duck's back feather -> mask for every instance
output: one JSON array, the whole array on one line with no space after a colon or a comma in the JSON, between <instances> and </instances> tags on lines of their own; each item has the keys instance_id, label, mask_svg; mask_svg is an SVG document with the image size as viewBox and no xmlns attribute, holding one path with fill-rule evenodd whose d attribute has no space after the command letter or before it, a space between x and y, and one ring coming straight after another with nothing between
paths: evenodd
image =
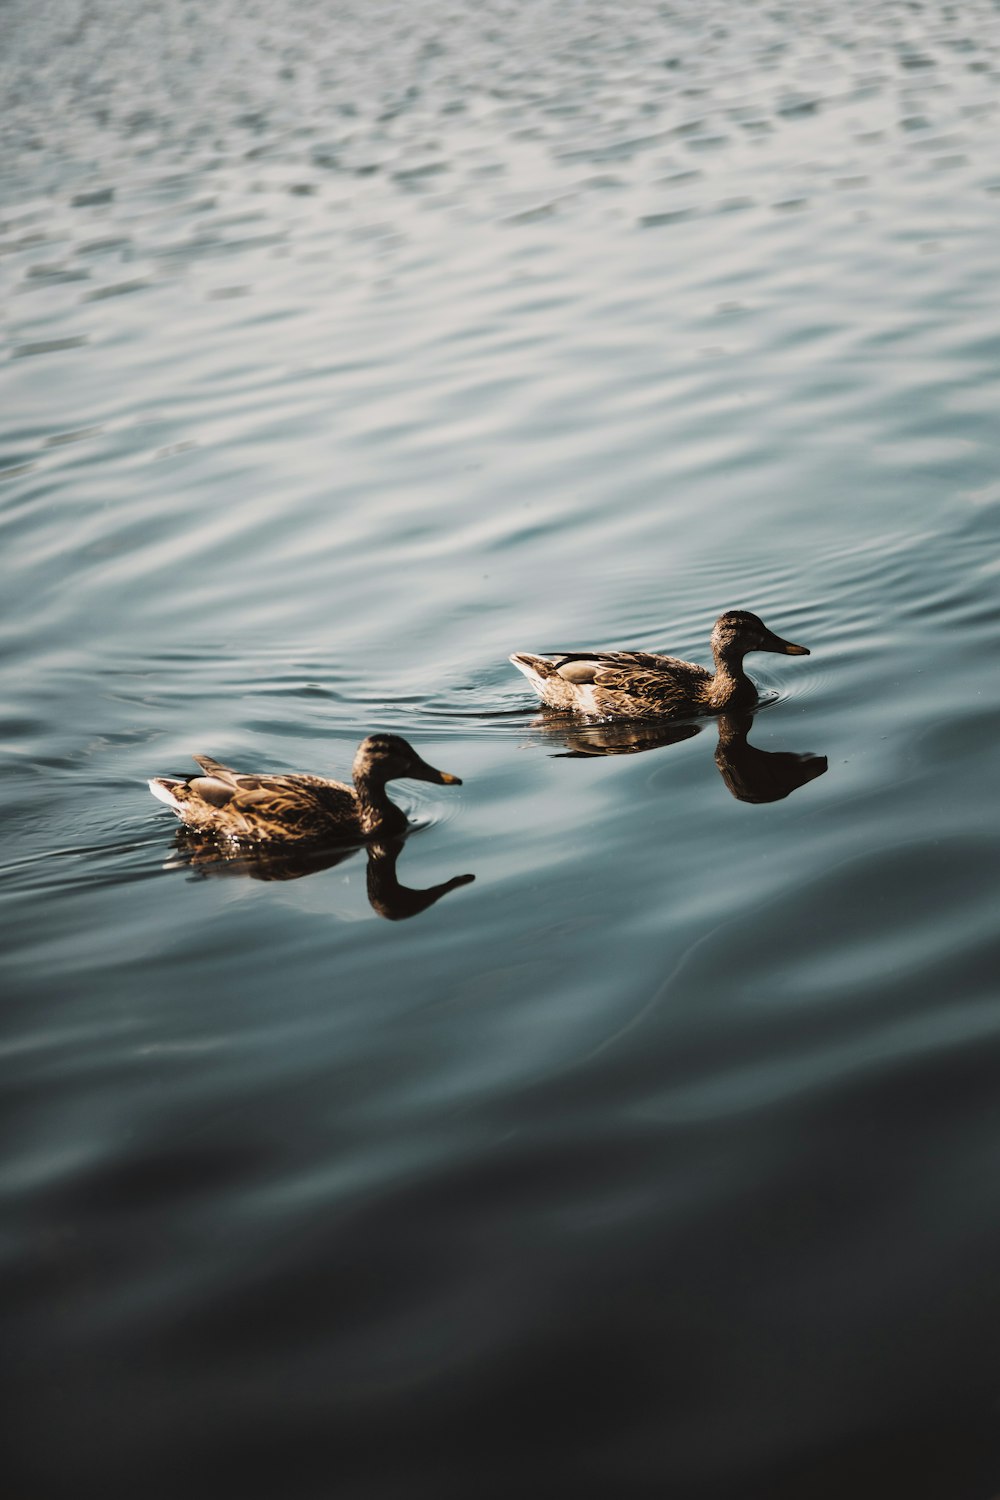
<instances>
[{"instance_id":1,"label":"duck's back feather","mask_svg":"<svg viewBox=\"0 0 1000 1500\"><path fill-rule=\"evenodd\" d=\"M274 775L240 774L207 757L194 757L208 774L190 778L187 782L160 777L149 783L153 794L172 807L189 827L215 830L232 836L258 839L326 831L342 823L352 830L357 820L357 804L353 789L339 782L302 774Z\"/></svg>"},{"instance_id":2,"label":"duck's back feather","mask_svg":"<svg viewBox=\"0 0 1000 1500\"><path fill-rule=\"evenodd\" d=\"M603 715L626 712L645 714L652 709L666 710L698 700L712 677L703 667L673 657L638 651L558 653L548 658L521 652L510 658L529 679L543 701L553 707L570 708Z\"/></svg>"}]
</instances>

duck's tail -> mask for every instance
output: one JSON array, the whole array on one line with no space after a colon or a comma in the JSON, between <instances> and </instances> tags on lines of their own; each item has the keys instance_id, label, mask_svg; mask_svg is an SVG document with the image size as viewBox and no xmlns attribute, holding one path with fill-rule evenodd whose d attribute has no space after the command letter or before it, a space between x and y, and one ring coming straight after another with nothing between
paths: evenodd
<instances>
[{"instance_id":1,"label":"duck's tail","mask_svg":"<svg viewBox=\"0 0 1000 1500\"><path fill-rule=\"evenodd\" d=\"M525 652L511 654L508 660L524 674L540 697L544 700L547 680L552 676L554 669L553 663L545 658Z\"/></svg>"},{"instance_id":2,"label":"duck's tail","mask_svg":"<svg viewBox=\"0 0 1000 1500\"><path fill-rule=\"evenodd\" d=\"M600 711L594 701L594 692L591 683L594 672L594 665L584 659L582 667L572 666L567 670L565 666L566 658L557 656L556 660L520 651L508 658L527 678L543 703L549 707L562 710L577 710L588 713L596 713Z\"/></svg>"},{"instance_id":3,"label":"duck's tail","mask_svg":"<svg viewBox=\"0 0 1000 1500\"><path fill-rule=\"evenodd\" d=\"M183 806L184 800L181 793L187 791L187 783L183 780L165 777L151 778L147 783L152 794L179 815L183 816Z\"/></svg>"}]
</instances>

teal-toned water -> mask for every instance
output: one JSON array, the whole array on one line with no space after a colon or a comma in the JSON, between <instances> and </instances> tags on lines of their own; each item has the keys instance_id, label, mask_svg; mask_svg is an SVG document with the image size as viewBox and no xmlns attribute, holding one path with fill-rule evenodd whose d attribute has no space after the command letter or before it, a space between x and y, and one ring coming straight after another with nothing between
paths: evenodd
<instances>
[{"instance_id":1,"label":"teal-toned water","mask_svg":"<svg viewBox=\"0 0 1000 1500\"><path fill-rule=\"evenodd\" d=\"M3 1212L6 1494L475 1500L538 1496L987 1500L999 1490L1000 1028L996 748L1000 719L1000 13L994 4L510 3L12 3L0 13L0 529L5 607L0 625ZM463 786L398 785L417 826L395 862L361 852L309 871L198 858L144 784L206 753L245 768L343 773L371 730L399 731ZM705 722L660 742L540 715L509 651L628 645L706 660L712 620L739 605L813 652L749 659L764 701L750 728Z\"/></svg>"}]
</instances>

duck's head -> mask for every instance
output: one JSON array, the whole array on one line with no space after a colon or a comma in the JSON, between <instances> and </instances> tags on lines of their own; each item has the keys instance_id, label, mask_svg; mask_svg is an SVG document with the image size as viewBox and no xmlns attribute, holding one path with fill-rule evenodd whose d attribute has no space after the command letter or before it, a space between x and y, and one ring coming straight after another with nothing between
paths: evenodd
<instances>
[{"instance_id":1,"label":"duck's head","mask_svg":"<svg viewBox=\"0 0 1000 1500\"><path fill-rule=\"evenodd\" d=\"M784 640L768 628L759 617L749 611L733 610L726 612L716 620L711 639L712 650L717 658L740 659L746 654L753 651L766 651L790 655L810 655L808 648Z\"/></svg>"},{"instance_id":2,"label":"duck's head","mask_svg":"<svg viewBox=\"0 0 1000 1500\"><path fill-rule=\"evenodd\" d=\"M411 778L444 785L461 785L459 777L438 770L427 764L404 738L392 734L376 734L366 738L359 746L354 759L353 770L355 781L363 779L383 783L400 778Z\"/></svg>"}]
</instances>

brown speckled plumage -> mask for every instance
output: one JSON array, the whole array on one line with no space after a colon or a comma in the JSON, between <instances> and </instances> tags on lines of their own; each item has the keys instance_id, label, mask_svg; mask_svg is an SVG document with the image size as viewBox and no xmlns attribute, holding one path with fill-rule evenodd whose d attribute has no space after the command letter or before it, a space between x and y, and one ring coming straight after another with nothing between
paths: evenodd
<instances>
[{"instance_id":1,"label":"brown speckled plumage","mask_svg":"<svg viewBox=\"0 0 1000 1500\"><path fill-rule=\"evenodd\" d=\"M460 778L431 768L404 739L395 735L373 735L361 742L352 764L354 786L308 774L242 774L206 756L194 756L204 774L183 779L160 777L149 781L150 791L166 803L188 827L239 841L301 844L328 841L361 841L403 833L408 825L404 812L387 798L386 785L392 779L406 777L442 784L460 784Z\"/></svg>"},{"instance_id":2,"label":"brown speckled plumage","mask_svg":"<svg viewBox=\"0 0 1000 1500\"><path fill-rule=\"evenodd\" d=\"M714 675L698 665L673 657L635 651L609 652L569 652L547 657L517 652L509 659L524 673L545 705L605 718L666 718L697 714L712 714L750 708L757 702L757 690L743 669L743 657L751 651L761 650L793 655L809 655L807 648L785 641L769 630L757 616L747 611L728 611L717 620L710 639L716 668Z\"/></svg>"}]
</instances>

